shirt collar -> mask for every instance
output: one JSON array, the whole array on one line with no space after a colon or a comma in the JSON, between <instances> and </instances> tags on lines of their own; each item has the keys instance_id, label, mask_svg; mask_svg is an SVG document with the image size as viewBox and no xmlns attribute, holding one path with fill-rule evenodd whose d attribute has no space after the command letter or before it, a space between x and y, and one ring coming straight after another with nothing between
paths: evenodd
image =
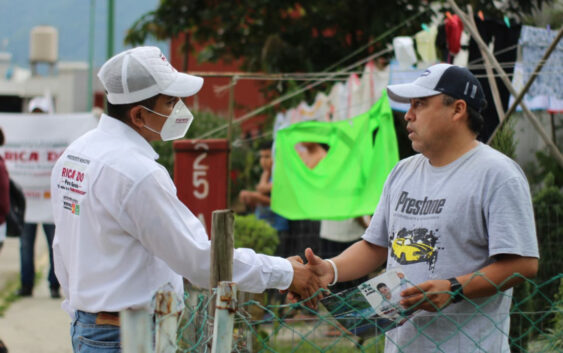
<instances>
[{"instance_id":1,"label":"shirt collar","mask_svg":"<svg viewBox=\"0 0 563 353\"><path fill-rule=\"evenodd\" d=\"M104 114L102 115L97 128L106 133L114 136L123 137L135 145L146 156L155 160L159 158L159 156L148 142L137 132L128 125L117 119Z\"/></svg>"}]
</instances>

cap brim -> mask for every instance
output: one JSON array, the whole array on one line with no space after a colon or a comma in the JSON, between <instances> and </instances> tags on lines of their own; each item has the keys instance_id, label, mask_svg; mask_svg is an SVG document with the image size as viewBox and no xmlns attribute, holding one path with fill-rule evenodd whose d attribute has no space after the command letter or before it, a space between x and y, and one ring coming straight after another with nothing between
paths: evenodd
<instances>
[{"instance_id":1,"label":"cap brim","mask_svg":"<svg viewBox=\"0 0 563 353\"><path fill-rule=\"evenodd\" d=\"M177 72L176 79L165 89L160 92L160 93L171 96L178 97L188 97L194 95L202 88L203 82L203 78L183 73Z\"/></svg>"},{"instance_id":2,"label":"cap brim","mask_svg":"<svg viewBox=\"0 0 563 353\"><path fill-rule=\"evenodd\" d=\"M410 99L427 97L436 95L441 94L441 92L433 90L410 83L404 84L389 85L387 88L389 98L395 101L402 103L410 103Z\"/></svg>"}]
</instances>

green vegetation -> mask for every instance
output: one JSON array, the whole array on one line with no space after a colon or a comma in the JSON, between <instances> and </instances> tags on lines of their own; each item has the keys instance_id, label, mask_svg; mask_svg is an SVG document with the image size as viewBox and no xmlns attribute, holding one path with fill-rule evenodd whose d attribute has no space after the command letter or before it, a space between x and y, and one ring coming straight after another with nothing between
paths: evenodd
<instances>
[{"instance_id":1,"label":"green vegetation","mask_svg":"<svg viewBox=\"0 0 563 353\"><path fill-rule=\"evenodd\" d=\"M5 311L8 309L12 302L13 302L20 298L15 294L20 282L18 278L14 278L6 282L5 286L0 294L0 317L4 315Z\"/></svg>"},{"instance_id":2,"label":"green vegetation","mask_svg":"<svg viewBox=\"0 0 563 353\"><path fill-rule=\"evenodd\" d=\"M4 287L0 292L0 317L2 317L7 309L10 307L11 304L21 298L15 294L20 285L19 272L17 275L10 279L6 281ZM42 273L44 267L40 267L35 274L34 283L36 284L40 281L43 276Z\"/></svg>"},{"instance_id":3,"label":"green vegetation","mask_svg":"<svg viewBox=\"0 0 563 353\"><path fill-rule=\"evenodd\" d=\"M269 225L266 221L256 219L255 215L249 214L251 215L236 215L235 218L234 232L235 236L235 248L239 248L241 247L254 249L256 252L274 256L279 241L276 230Z\"/></svg>"}]
</instances>

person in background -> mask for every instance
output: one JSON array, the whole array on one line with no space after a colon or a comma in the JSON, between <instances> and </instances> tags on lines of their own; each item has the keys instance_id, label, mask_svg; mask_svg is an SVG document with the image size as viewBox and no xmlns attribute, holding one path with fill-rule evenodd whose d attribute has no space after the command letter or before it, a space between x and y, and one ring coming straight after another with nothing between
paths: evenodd
<instances>
[{"instance_id":1,"label":"person in background","mask_svg":"<svg viewBox=\"0 0 563 353\"><path fill-rule=\"evenodd\" d=\"M32 296L35 277L35 242L37 231L38 223L26 221L20 240L20 256L21 274L20 279L21 285L16 294L22 297L27 297ZM59 289L60 285L56 277L54 269L53 254L52 245L55 232L55 225L52 223L43 223L42 226L47 242L49 250L49 258L50 266L48 276L48 280L51 298L61 298ZM54 109L50 98L44 97L36 97L30 100L28 107L28 112L36 114L52 114Z\"/></svg>"},{"instance_id":2,"label":"person in background","mask_svg":"<svg viewBox=\"0 0 563 353\"><path fill-rule=\"evenodd\" d=\"M1 252L6 235L6 217L9 212L10 208L9 187L9 175L5 163L4 159L0 155L0 252ZM0 339L0 353L9 353L4 343ZM4 134L2 129L0 127L0 146L4 146Z\"/></svg>"},{"instance_id":3,"label":"person in background","mask_svg":"<svg viewBox=\"0 0 563 353\"><path fill-rule=\"evenodd\" d=\"M534 217L529 185L522 170L513 160L476 139L484 123L480 113L486 104L483 88L473 74L465 68L447 64L438 64L430 67L412 83L388 86L389 98L401 102L410 102L410 108L404 118L413 149L420 153L399 162L388 176L379 203L363 238L332 259L323 260L306 248L308 263L327 284L351 280L370 273L385 263L388 270L399 267L411 285L401 292L400 305L410 310L419 309L423 310L396 329L386 332L385 352L510 352L509 336L512 287L537 273L539 256Z\"/></svg>"},{"instance_id":4,"label":"person in background","mask_svg":"<svg viewBox=\"0 0 563 353\"><path fill-rule=\"evenodd\" d=\"M320 231L321 225L321 221L317 220L302 219L300 220L289 220L289 234L292 251L297 254L302 254L303 249L309 247L316 252L320 252L321 246ZM295 147L296 151L299 155L307 167L312 170L326 157L328 149L328 145L322 144L315 142L305 141L298 143Z\"/></svg>"},{"instance_id":5,"label":"person in background","mask_svg":"<svg viewBox=\"0 0 563 353\"><path fill-rule=\"evenodd\" d=\"M65 298L62 306L72 319L71 330L72 345L75 352L120 352L121 346L119 312L131 308L150 308L155 292L168 284L180 298L184 295L183 276L197 286L208 287L211 267L209 238L200 220L178 199L175 185L164 167L156 162L158 156L149 142L174 140L184 137L194 118L182 99L196 94L203 85L203 78L177 72L157 47L137 47L120 53L109 59L100 69L98 76L107 93L107 114L103 114L97 127L71 143L55 164L51 176L52 205L56 229L54 244L56 274L61 283ZM234 249L233 264L233 280L240 290L257 293L269 288L294 290L303 299L311 297L319 288L320 280L304 265L297 261L255 253L252 249ZM308 304L315 306L314 298Z\"/></svg>"},{"instance_id":6,"label":"person in background","mask_svg":"<svg viewBox=\"0 0 563 353\"><path fill-rule=\"evenodd\" d=\"M0 250L2 249L4 241L6 237L6 218L10 210L9 185L9 175L3 158L0 154ZM0 127L0 146L3 146L4 142L4 134L2 129Z\"/></svg>"},{"instance_id":7,"label":"person in background","mask_svg":"<svg viewBox=\"0 0 563 353\"><path fill-rule=\"evenodd\" d=\"M254 208L254 213L257 219L263 220L267 222L277 231L279 241L276 256L287 257L294 255L291 251L290 245L288 239L289 225L288 220L274 212L270 208L270 196L272 188L272 169L273 165L272 154L272 141L264 141L259 146L259 163L262 169L261 176L255 191L247 190L242 190L239 195L240 201L251 209Z\"/></svg>"}]
</instances>

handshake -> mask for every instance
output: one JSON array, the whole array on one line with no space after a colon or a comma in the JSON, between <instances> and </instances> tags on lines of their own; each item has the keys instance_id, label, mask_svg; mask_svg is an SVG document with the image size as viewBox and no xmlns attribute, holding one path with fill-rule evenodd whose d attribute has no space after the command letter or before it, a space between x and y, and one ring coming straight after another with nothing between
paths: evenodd
<instances>
[{"instance_id":1,"label":"handshake","mask_svg":"<svg viewBox=\"0 0 563 353\"><path fill-rule=\"evenodd\" d=\"M334 282L336 274L332 265L327 261L320 258L308 247L305 251L306 265L300 256L293 256L288 258L292 265L294 271L294 275L290 287L286 290L288 293L288 299L293 302L302 300L306 300L305 305L316 310L318 300L323 297L322 293L316 296L315 293L320 289L327 289L329 284Z\"/></svg>"}]
</instances>

